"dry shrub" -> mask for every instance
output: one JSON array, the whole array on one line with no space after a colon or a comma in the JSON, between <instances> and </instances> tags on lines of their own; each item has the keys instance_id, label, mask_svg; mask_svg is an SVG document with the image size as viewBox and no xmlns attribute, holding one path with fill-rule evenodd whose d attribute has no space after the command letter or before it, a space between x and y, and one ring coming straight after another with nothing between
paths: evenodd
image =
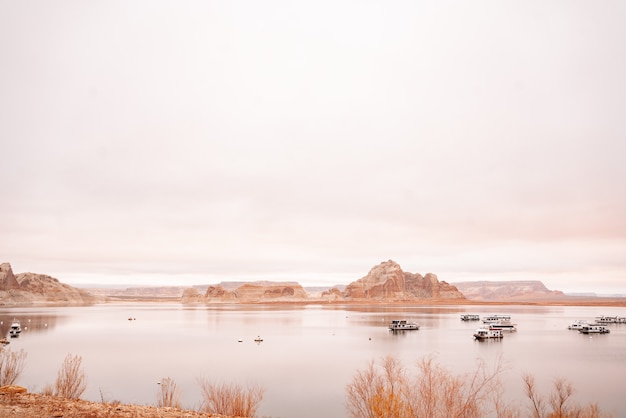
<instances>
[{"instance_id":1,"label":"dry shrub","mask_svg":"<svg viewBox=\"0 0 626 418\"><path fill-rule=\"evenodd\" d=\"M180 395L181 397L180 391L173 379L168 377L161 380L159 389L157 393L157 407L168 407L181 408Z\"/></svg>"},{"instance_id":2,"label":"dry shrub","mask_svg":"<svg viewBox=\"0 0 626 418\"><path fill-rule=\"evenodd\" d=\"M0 386L13 385L19 377L25 365L25 360L28 354L22 349L16 352L11 351L11 349L4 348L0 348Z\"/></svg>"},{"instance_id":3,"label":"dry shrub","mask_svg":"<svg viewBox=\"0 0 626 418\"><path fill-rule=\"evenodd\" d=\"M57 377L55 384L55 396L78 400L86 388L86 379L83 367L82 366L82 356L69 354L65 358Z\"/></svg>"},{"instance_id":4,"label":"dry shrub","mask_svg":"<svg viewBox=\"0 0 626 418\"><path fill-rule=\"evenodd\" d=\"M204 401L202 411L207 413L241 417L254 417L266 390L258 386L249 384L246 388L238 384L216 383L212 382L205 378L201 378L199 382Z\"/></svg>"},{"instance_id":5,"label":"dry shrub","mask_svg":"<svg viewBox=\"0 0 626 418\"><path fill-rule=\"evenodd\" d=\"M400 361L391 357L385 357L379 367L372 361L364 372L359 370L347 388L348 395L347 408L350 418L361 418L457 417L476 418L486 416L488 411L487 403L495 390L497 394L498 377L503 371L500 361L492 371L487 369L484 363L480 363L474 373L467 375L455 376L435 362L432 358L425 358L418 362L418 374L410 379ZM509 412L506 408L498 408L500 410Z\"/></svg>"},{"instance_id":6,"label":"dry shrub","mask_svg":"<svg viewBox=\"0 0 626 418\"><path fill-rule=\"evenodd\" d=\"M524 374L523 378L525 393L530 402L530 408L533 418L606 418L612 416L602 412L596 403L583 406L577 405L570 401L574 393L574 388L565 378L555 378L553 390L549 395L547 401L538 395L534 377L530 374Z\"/></svg>"}]
</instances>

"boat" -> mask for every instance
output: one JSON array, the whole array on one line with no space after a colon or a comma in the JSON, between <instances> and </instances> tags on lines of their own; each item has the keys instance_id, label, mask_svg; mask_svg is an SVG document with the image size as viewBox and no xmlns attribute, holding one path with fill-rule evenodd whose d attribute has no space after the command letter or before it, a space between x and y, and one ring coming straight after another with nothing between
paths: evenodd
<instances>
[{"instance_id":1,"label":"boat","mask_svg":"<svg viewBox=\"0 0 626 418\"><path fill-rule=\"evenodd\" d=\"M263 342L263 339L259 336L258 336L253 340L258 343Z\"/></svg>"},{"instance_id":2,"label":"boat","mask_svg":"<svg viewBox=\"0 0 626 418\"><path fill-rule=\"evenodd\" d=\"M417 330L419 329L419 325L414 322L410 322L406 320L392 320L388 327L390 331L391 329L392 331L405 330Z\"/></svg>"},{"instance_id":3,"label":"boat","mask_svg":"<svg viewBox=\"0 0 626 418\"><path fill-rule=\"evenodd\" d=\"M20 334L21 332L21 325L19 320L15 319L13 319L9 332L11 336L16 336Z\"/></svg>"},{"instance_id":4,"label":"boat","mask_svg":"<svg viewBox=\"0 0 626 418\"><path fill-rule=\"evenodd\" d=\"M510 315L506 315L494 314L495 315L490 315L486 317L484 317L482 322L486 324L493 323L501 321L508 321L512 320Z\"/></svg>"},{"instance_id":5,"label":"boat","mask_svg":"<svg viewBox=\"0 0 626 418\"><path fill-rule=\"evenodd\" d=\"M567 329L572 330L580 330L585 326L589 325L593 325L594 324L590 324L585 320L574 320L567 328Z\"/></svg>"},{"instance_id":6,"label":"boat","mask_svg":"<svg viewBox=\"0 0 626 418\"><path fill-rule=\"evenodd\" d=\"M1 339L0 340L0 344L2 345L6 345L10 344L10 341L5 337Z\"/></svg>"},{"instance_id":7,"label":"boat","mask_svg":"<svg viewBox=\"0 0 626 418\"><path fill-rule=\"evenodd\" d=\"M479 315L475 314L462 314L461 316L461 320L466 321L476 321L480 319Z\"/></svg>"},{"instance_id":8,"label":"boat","mask_svg":"<svg viewBox=\"0 0 626 418\"><path fill-rule=\"evenodd\" d=\"M475 331L474 336L474 338L478 340L495 339L499 339L503 338L503 335L502 330L483 328L479 328Z\"/></svg>"},{"instance_id":9,"label":"boat","mask_svg":"<svg viewBox=\"0 0 626 418\"><path fill-rule=\"evenodd\" d=\"M600 324L607 324L622 323L626 323L626 317L608 316L599 316L601 317L596 317L596 322Z\"/></svg>"},{"instance_id":10,"label":"boat","mask_svg":"<svg viewBox=\"0 0 626 418\"><path fill-rule=\"evenodd\" d=\"M610 333L610 330L604 326L600 325L587 325L582 328L579 332L585 334L591 334L600 333L598 334Z\"/></svg>"},{"instance_id":11,"label":"boat","mask_svg":"<svg viewBox=\"0 0 626 418\"><path fill-rule=\"evenodd\" d=\"M489 324L488 329L512 332L517 331L516 324L511 323L510 320L501 320L499 321L493 322Z\"/></svg>"}]
</instances>

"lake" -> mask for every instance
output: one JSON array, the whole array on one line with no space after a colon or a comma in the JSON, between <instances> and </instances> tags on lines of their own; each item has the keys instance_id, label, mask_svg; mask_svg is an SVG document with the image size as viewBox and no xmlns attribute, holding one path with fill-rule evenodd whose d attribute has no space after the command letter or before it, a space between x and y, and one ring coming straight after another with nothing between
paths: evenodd
<instances>
[{"instance_id":1,"label":"lake","mask_svg":"<svg viewBox=\"0 0 626 418\"><path fill-rule=\"evenodd\" d=\"M410 369L424 356L431 356L455 374L475 371L478 358L493 366L499 357L507 367L501 378L507 399L523 401L522 373L533 373L542 394L551 391L554 378L565 377L575 388L574 400L579 403L597 402L603 411L626 417L626 403L623 399L626 370L626 324L608 325L611 334L588 336L566 328L576 319L592 320L601 315L626 316L626 307L505 306L319 305L298 306L257 305L186 306L173 303L120 303L80 307L0 308L1 329L5 336L14 317L21 321L23 332L7 346L14 350L24 349L28 354L25 368L17 383L36 393L54 381L65 356L70 353L82 356L88 385L82 398L87 400L156 405L159 380L171 377L181 389L183 407L198 410L202 400L198 378L207 378L220 382L261 385L266 391L257 416L281 418L345 417L346 388L357 371L365 368L369 362L390 355L397 357ZM462 313L485 315L497 313L510 314L519 331L505 334L502 340L481 342L473 340L473 332L481 323L459 320ZM408 319L420 324L420 330L395 333L388 331L387 324L393 319ZM259 343L253 341L258 335L265 341Z\"/></svg>"}]
</instances>

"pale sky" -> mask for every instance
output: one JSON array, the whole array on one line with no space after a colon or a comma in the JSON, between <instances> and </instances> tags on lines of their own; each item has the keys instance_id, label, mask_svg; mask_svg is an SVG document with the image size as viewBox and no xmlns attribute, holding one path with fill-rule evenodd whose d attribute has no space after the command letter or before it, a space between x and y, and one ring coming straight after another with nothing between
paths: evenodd
<instances>
[{"instance_id":1,"label":"pale sky","mask_svg":"<svg viewBox=\"0 0 626 418\"><path fill-rule=\"evenodd\" d=\"M233 280L295 280L305 285L348 283L365 275L372 266L392 258L407 272L437 274L440 280L541 280L552 290L626 293L626 3L622 1L220 1L0 1L0 262L11 262L14 271L49 274L68 284L191 285Z\"/></svg>"}]
</instances>

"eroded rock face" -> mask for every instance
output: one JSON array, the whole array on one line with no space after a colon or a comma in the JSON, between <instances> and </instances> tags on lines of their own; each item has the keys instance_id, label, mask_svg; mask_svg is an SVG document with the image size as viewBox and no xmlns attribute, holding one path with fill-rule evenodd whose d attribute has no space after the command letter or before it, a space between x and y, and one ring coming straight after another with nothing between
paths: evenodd
<instances>
[{"instance_id":1,"label":"eroded rock face","mask_svg":"<svg viewBox=\"0 0 626 418\"><path fill-rule=\"evenodd\" d=\"M9 263L2 263L0 266L0 291L4 290L19 289L20 287L19 283L16 278Z\"/></svg>"},{"instance_id":2,"label":"eroded rock face","mask_svg":"<svg viewBox=\"0 0 626 418\"><path fill-rule=\"evenodd\" d=\"M253 282L251 283L245 283L232 290L227 290L221 285L209 286L205 294L205 301L210 302L229 302L250 303L263 302L286 301L301 301L306 300L308 296L306 292L299 283L291 282Z\"/></svg>"},{"instance_id":3,"label":"eroded rock face","mask_svg":"<svg viewBox=\"0 0 626 418\"><path fill-rule=\"evenodd\" d=\"M384 300L393 301L424 299L464 299L463 294L455 287L445 282L440 282L435 274L429 273L424 277L418 273L403 272L400 266L396 262L389 260L378 265L371 269L368 275L348 285L343 293L344 297L350 299Z\"/></svg>"},{"instance_id":4,"label":"eroded rock face","mask_svg":"<svg viewBox=\"0 0 626 418\"><path fill-rule=\"evenodd\" d=\"M3 263L0 267L0 305L60 304L65 304L72 305L93 303L96 299L86 291L62 283L58 280L47 275L31 273L22 273L14 275L9 263Z\"/></svg>"}]
</instances>

